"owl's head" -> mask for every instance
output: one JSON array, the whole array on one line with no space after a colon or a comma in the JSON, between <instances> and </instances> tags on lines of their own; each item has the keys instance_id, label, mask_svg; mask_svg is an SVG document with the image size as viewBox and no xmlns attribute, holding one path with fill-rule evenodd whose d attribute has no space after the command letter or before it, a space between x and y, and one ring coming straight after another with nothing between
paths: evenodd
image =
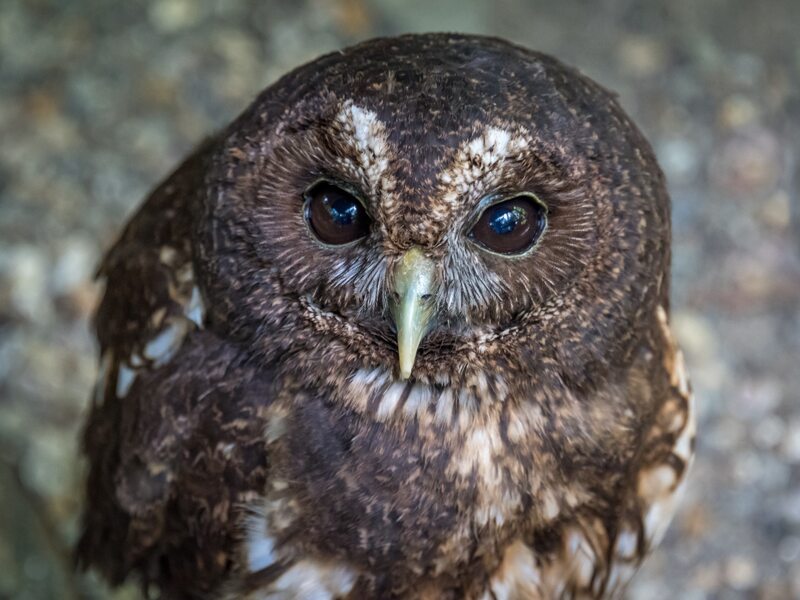
<instances>
[{"instance_id":1,"label":"owl's head","mask_svg":"<svg viewBox=\"0 0 800 600\"><path fill-rule=\"evenodd\" d=\"M268 89L220 137L208 174L204 206L195 223L197 254L212 326L226 331L277 363L289 363L317 380L351 376L356 369L386 369L395 378L454 384L480 372L524 373L533 382L544 378L588 386L631 353L657 303L666 303L669 255L669 201L650 147L607 90L553 59L492 38L437 34L374 40L321 58L290 73Z\"/></svg>"}]
</instances>

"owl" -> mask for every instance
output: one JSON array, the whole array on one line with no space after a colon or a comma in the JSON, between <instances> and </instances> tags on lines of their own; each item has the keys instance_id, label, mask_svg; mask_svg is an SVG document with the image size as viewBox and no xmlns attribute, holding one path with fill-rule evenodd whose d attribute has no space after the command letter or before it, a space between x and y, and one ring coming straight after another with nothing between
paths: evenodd
<instances>
[{"instance_id":1,"label":"owl","mask_svg":"<svg viewBox=\"0 0 800 600\"><path fill-rule=\"evenodd\" d=\"M151 594L177 599L524 599L617 597L666 529L692 458L695 432L691 394L682 358L669 327L670 202L652 149L609 91L551 57L497 39L466 35L430 34L378 39L316 59L269 86L231 125L206 141L152 193L105 257L99 273L107 285L95 318L102 363L82 443L90 465L79 559L115 584L132 576Z\"/></svg>"}]
</instances>

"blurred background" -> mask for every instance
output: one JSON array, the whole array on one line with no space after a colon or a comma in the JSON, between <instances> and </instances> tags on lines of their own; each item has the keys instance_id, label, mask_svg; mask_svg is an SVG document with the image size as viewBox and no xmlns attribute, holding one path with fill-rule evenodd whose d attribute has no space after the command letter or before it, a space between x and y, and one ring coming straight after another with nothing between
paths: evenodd
<instances>
[{"instance_id":1,"label":"blurred background","mask_svg":"<svg viewBox=\"0 0 800 600\"><path fill-rule=\"evenodd\" d=\"M264 87L291 68L324 53L373 36L416 31L447 30L500 35L573 64L620 95L621 102L650 138L668 178L673 200L674 241L673 300L675 329L687 356L700 410L697 459L685 503L665 542L635 579L630 598L800 598L800 209L798 198L800 119L800 2L796 0L545 1L395 0L189 1L1 0L0 11L0 451L0 598L138 598L135 588L110 593L96 579L72 573L69 547L75 539L84 465L78 459L77 437L97 368L89 318L100 291L90 280L98 259L144 196L204 135L226 124Z\"/></svg>"}]
</instances>

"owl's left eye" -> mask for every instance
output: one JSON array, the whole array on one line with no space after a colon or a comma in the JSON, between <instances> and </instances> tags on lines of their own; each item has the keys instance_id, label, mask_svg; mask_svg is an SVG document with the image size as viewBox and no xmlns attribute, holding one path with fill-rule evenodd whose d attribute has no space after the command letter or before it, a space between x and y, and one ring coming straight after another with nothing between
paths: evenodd
<instances>
[{"instance_id":1,"label":"owl's left eye","mask_svg":"<svg viewBox=\"0 0 800 600\"><path fill-rule=\"evenodd\" d=\"M547 221L547 212L545 207L535 196L525 194L492 204L485 208L469 232L469 237L481 246L494 253L506 255L520 255L533 247L544 231Z\"/></svg>"},{"instance_id":2,"label":"owl's left eye","mask_svg":"<svg viewBox=\"0 0 800 600\"><path fill-rule=\"evenodd\" d=\"M352 194L329 182L322 181L312 186L305 194L306 201L304 207L305 218L312 232L322 243L337 246L352 243L366 236L369 232L370 220L363 205Z\"/></svg>"}]
</instances>

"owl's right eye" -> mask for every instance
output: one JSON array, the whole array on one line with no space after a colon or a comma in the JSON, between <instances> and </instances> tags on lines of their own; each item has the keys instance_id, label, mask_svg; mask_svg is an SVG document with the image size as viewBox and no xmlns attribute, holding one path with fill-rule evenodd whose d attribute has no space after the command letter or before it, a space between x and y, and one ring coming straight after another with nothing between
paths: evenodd
<instances>
[{"instance_id":1,"label":"owl's right eye","mask_svg":"<svg viewBox=\"0 0 800 600\"><path fill-rule=\"evenodd\" d=\"M305 194L304 216L313 234L324 244L334 246L339 246L352 243L366 236L369 232L370 220L362 203L350 193L329 182L324 181L317 183L307 190Z\"/></svg>"},{"instance_id":2,"label":"owl's right eye","mask_svg":"<svg viewBox=\"0 0 800 600\"><path fill-rule=\"evenodd\" d=\"M547 208L534 195L525 193L487 206L481 214L469 233L469 237L488 251L507 256L521 256L534 247L547 225Z\"/></svg>"}]
</instances>

